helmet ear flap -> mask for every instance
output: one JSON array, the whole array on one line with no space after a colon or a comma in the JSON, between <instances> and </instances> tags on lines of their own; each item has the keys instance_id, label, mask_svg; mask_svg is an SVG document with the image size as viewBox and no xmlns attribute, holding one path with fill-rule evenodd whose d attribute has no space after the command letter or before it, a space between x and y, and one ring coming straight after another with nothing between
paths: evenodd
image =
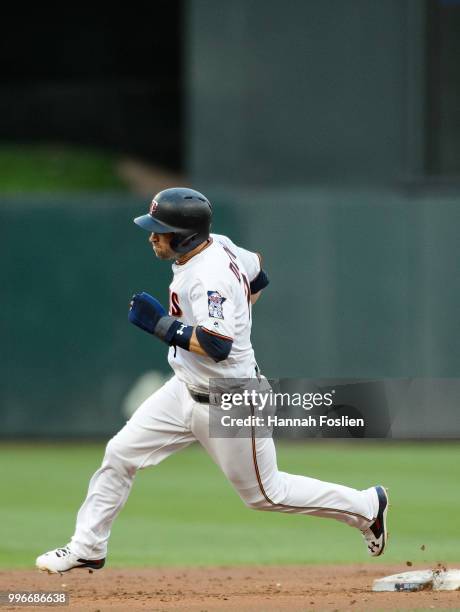
<instances>
[{"instance_id":1,"label":"helmet ear flap","mask_svg":"<svg viewBox=\"0 0 460 612\"><path fill-rule=\"evenodd\" d=\"M174 233L174 234L170 241L170 245L171 249L178 253L184 253L192 249L187 248L198 236L198 232L188 236L183 236L179 233Z\"/></svg>"}]
</instances>

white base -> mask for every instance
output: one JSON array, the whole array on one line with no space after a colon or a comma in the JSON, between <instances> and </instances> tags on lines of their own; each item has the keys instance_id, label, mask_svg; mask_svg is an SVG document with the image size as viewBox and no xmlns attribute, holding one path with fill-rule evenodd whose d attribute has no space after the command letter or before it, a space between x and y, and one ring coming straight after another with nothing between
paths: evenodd
<instances>
[{"instance_id":1,"label":"white base","mask_svg":"<svg viewBox=\"0 0 460 612\"><path fill-rule=\"evenodd\" d=\"M399 574L390 575L374 581L372 590L377 592L382 591L409 591L432 590L438 591L453 590L460 590L460 570L455 569L446 571L440 570L423 570L403 572Z\"/></svg>"}]
</instances>

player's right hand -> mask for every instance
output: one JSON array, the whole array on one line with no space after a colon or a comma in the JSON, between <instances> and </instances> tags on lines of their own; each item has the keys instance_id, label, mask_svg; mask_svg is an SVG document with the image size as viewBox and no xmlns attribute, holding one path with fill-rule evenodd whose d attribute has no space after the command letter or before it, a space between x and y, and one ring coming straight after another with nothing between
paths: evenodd
<instances>
[{"instance_id":1,"label":"player's right hand","mask_svg":"<svg viewBox=\"0 0 460 612\"><path fill-rule=\"evenodd\" d=\"M128 319L130 322L147 332L153 334L159 319L167 314L166 311L160 302L146 292L142 292L133 295L130 304Z\"/></svg>"}]
</instances>

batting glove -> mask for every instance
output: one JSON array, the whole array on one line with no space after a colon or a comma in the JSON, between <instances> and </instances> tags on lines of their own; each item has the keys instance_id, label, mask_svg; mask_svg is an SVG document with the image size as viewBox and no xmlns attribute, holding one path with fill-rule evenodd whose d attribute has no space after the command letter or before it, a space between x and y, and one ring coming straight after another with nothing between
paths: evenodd
<instances>
[{"instance_id":1,"label":"batting glove","mask_svg":"<svg viewBox=\"0 0 460 612\"><path fill-rule=\"evenodd\" d=\"M131 300L129 309L128 320L132 323L150 334L154 334L159 320L166 315L166 311L160 302L146 292L141 292L143 293L134 294Z\"/></svg>"}]
</instances>

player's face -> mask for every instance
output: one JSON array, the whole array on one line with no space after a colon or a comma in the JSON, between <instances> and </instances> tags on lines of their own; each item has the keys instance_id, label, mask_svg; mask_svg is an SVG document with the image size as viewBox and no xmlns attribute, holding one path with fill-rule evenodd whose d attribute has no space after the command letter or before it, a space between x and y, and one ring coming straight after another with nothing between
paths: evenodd
<instances>
[{"instance_id":1,"label":"player's face","mask_svg":"<svg viewBox=\"0 0 460 612\"><path fill-rule=\"evenodd\" d=\"M166 260L176 259L177 255L171 248L169 243L174 233L166 233L162 234L152 233L149 238L149 241L151 244L156 256L161 259Z\"/></svg>"}]
</instances>

